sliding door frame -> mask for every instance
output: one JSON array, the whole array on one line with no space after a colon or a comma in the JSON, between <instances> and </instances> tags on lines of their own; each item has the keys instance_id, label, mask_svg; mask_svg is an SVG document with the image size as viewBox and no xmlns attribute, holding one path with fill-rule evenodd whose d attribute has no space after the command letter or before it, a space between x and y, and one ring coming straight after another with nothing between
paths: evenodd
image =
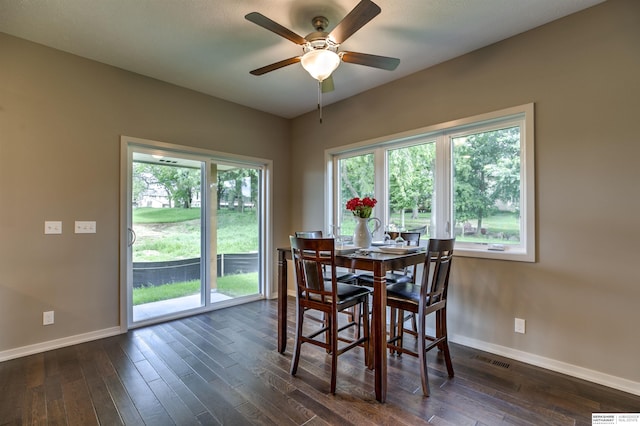
<instances>
[{"instance_id":1,"label":"sliding door frame","mask_svg":"<svg viewBox=\"0 0 640 426\"><path fill-rule=\"evenodd\" d=\"M260 248L259 294L254 297L244 297L237 301L231 300L221 304L211 304L209 294L210 283L208 275L203 277L206 281L205 287L206 291L205 304L200 308L189 311L189 314L206 312L241 303L270 297L274 291L273 279L272 206L272 160L238 155L156 141L126 136L121 136L120 181L120 266L120 310L119 314L120 328L123 333L130 329L129 294L128 285L131 279L130 254L131 235L128 229L131 219L129 215L131 200L130 163L132 149L157 150L177 155L194 156L206 161L206 168L210 171L210 165L216 161L236 163L258 168L262 170L262 178L260 182L260 202L259 227L261 235L259 240ZM208 222L210 216L211 202L206 202L206 211L202 212ZM210 241L202 248L202 256L207 259L206 254L210 252ZM207 190L216 182L211 182L208 173L205 179L209 186ZM164 321L174 318L169 316L160 321ZM143 323L138 325L147 325Z\"/></svg>"}]
</instances>

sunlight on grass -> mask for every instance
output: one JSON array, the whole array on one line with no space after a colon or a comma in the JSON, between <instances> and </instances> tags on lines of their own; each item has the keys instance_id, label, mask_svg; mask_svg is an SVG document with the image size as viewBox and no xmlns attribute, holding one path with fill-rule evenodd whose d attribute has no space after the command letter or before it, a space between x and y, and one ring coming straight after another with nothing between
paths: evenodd
<instances>
[{"instance_id":1,"label":"sunlight on grass","mask_svg":"<svg viewBox=\"0 0 640 426\"><path fill-rule=\"evenodd\" d=\"M201 293L200 292L200 280L191 281L136 288L133 289L133 304L134 306L153 302L167 300ZM258 293L258 273L248 273L244 274L229 275L217 278L217 291L222 294L232 297L239 297Z\"/></svg>"},{"instance_id":2,"label":"sunlight on grass","mask_svg":"<svg viewBox=\"0 0 640 426\"><path fill-rule=\"evenodd\" d=\"M160 208L141 207L133 209L133 223L170 223L191 220L200 218L200 208L192 208L188 209L182 208Z\"/></svg>"},{"instance_id":3,"label":"sunlight on grass","mask_svg":"<svg viewBox=\"0 0 640 426\"><path fill-rule=\"evenodd\" d=\"M139 236L133 247L133 262L164 261L200 257L201 227L199 219L200 209L196 208L189 209L177 208L138 208L133 211L133 217L134 229ZM217 250L218 254L257 252L259 244L259 235L257 213L251 209L243 212L222 209L216 211L218 227Z\"/></svg>"}]
</instances>

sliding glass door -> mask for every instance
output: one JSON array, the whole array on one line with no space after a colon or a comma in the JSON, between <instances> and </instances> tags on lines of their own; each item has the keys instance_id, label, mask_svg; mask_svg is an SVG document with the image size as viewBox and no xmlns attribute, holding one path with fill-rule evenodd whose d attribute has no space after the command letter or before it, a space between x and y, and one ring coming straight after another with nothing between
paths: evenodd
<instances>
[{"instance_id":1,"label":"sliding glass door","mask_svg":"<svg viewBox=\"0 0 640 426\"><path fill-rule=\"evenodd\" d=\"M122 274L126 279L127 327L135 327L265 297L264 279L266 266L265 253L265 166L258 163L239 161L185 150L167 149L168 144L148 142L148 144L127 144L126 203L126 271Z\"/></svg>"},{"instance_id":2,"label":"sliding glass door","mask_svg":"<svg viewBox=\"0 0 640 426\"><path fill-rule=\"evenodd\" d=\"M207 225L203 213L203 189L205 185L206 162L173 154L147 152L139 150L132 153L131 186L131 257L132 281L130 286L131 310L131 322L136 323L195 309L204 306L206 264L201 262L205 242Z\"/></svg>"}]
</instances>

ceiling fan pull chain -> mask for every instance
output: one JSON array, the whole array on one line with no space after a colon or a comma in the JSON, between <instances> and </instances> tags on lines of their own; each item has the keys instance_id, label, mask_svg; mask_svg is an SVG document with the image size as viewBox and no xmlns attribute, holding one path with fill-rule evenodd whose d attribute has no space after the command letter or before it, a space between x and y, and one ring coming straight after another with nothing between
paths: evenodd
<instances>
[{"instance_id":1,"label":"ceiling fan pull chain","mask_svg":"<svg viewBox=\"0 0 640 426\"><path fill-rule=\"evenodd\" d=\"M319 117L319 121L321 125L323 121L322 118L322 89L321 91L322 82L320 81L318 81L318 103Z\"/></svg>"}]
</instances>

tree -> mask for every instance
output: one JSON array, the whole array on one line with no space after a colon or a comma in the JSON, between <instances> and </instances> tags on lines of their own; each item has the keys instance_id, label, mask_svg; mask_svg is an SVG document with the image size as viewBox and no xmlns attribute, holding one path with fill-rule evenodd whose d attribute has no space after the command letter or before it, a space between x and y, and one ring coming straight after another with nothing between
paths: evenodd
<instances>
[{"instance_id":1,"label":"tree","mask_svg":"<svg viewBox=\"0 0 640 426\"><path fill-rule=\"evenodd\" d=\"M195 169L183 167L142 163L138 162L134 162L133 167L133 177L137 184L134 184L135 191L138 191L138 197L142 192L143 186L145 191L149 191L155 185L162 187L165 191L169 200L169 205L173 207L178 206L190 209L195 193L199 191L201 176L200 169Z\"/></svg>"},{"instance_id":2,"label":"tree","mask_svg":"<svg viewBox=\"0 0 640 426\"><path fill-rule=\"evenodd\" d=\"M520 140L519 127L513 127L459 137L454 140L455 196L454 204L456 221L465 222L473 219L477 220L476 232L481 229L483 219L497 211L497 201L509 204L519 211L520 176Z\"/></svg>"},{"instance_id":3,"label":"tree","mask_svg":"<svg viewBox=\"0 0 640 426\"><path fill-rule=\"evenodd\" d=\"M417 219L420 207L430 210L430 202L433 190L433 175L435 156L435 144L427 143L389 151L388 159L389 181L389 201L391 209L402 213L403 217L405 209L412 209L412 219Z\"/></svg>"},{"instance_id":4,"label":"tree","mask_svg":"<svg viewBox=\"0 0 640 426\"><path fill-rule=\"evenodd\" d=\"M340 174L341 178L342 198L341 202L344 210L347 201L352 198L356 197L361 198L374 195L374 159L373 154L364 154L340 160L340 165L341 169Z\"/></svg>"},{"instance_id":5,"label":"tree","mask_svg":"<svg viewBox=\"0 0 640 426\"><path fill-rule=\"evenodd\" d=\"M254 206L256 205L258 193L258 183L259 175L258 170L247 168L237 168L218 173L218 209L220 209L222 199L226 200L230 209L237 209L244 212L245 198Z\"/></svg>"}]
</instances>

